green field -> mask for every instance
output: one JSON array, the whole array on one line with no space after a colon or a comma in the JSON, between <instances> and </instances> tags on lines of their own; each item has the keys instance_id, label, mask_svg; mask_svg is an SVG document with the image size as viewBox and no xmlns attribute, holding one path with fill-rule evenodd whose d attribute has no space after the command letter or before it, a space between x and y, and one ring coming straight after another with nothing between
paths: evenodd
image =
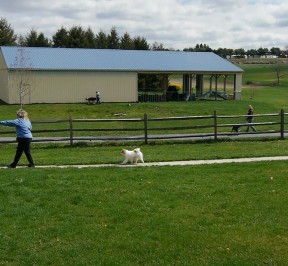
<instances>
[{"instance_id":1,"label":"green field","mask_svg":"<svg viewBox=\"0 0 288 266\"><path fill-rule=\"evenodd\" d=\"M1 170L0 211L0 264L5 265L228 265L287 265L287 236L288 208L287 195L288 178L287 162L252 163L194 166L131 168L71 169L18 169Z\"/></svg>"},{"instance_id":2,"label":"green field","mask_svg":"<svg viewBox=\"0 0 288 266\"><path fill-rule=\"evenodd\" d=\"M195 142L151 142L148 146L141 143L80 143L73 146L66 144L32 144L32 151L36 165L105 164L115 164L115 167L92 168L34 168L0 169L0 265L150 265L230 265L287 265L288 245L287 241L288 205L287 198L288 170L286 161L258 162L189 166L119 167L123 159L120 155L121 147L131 148L140 145L146 162L273 156L288 155L288 140L246 139L234 140ZM248 104L253 104L256 113L274 113L283 108L288 110L288 75L284 76L280 85L275 85L272 66L249 65L244 73L243 82L249 81L249 86L243 88L243 99L239 101L180 102L127 104L105 104L100 105L74 104L42 104L25 106L32 120L43 119L66 119L72 112L74 118L114 118L114 113L126 113L128 118L142 117L145 112L152 117L158 117L211 114L215 110L220 114L246 114ZM0 144L0 166L10 164L15 152L15 144ZM18 106L0 105L0 119L13 119ZM27 165L25 155L19 165ZM262 74L266 67L271 70ZM264 82L261 77L267 77Z\"/></svg>"},{"instance_id":3,"label":"green field","mask_svg":"<svg viewBox=\"0 0 288 266\"><path fill-rule=\"evenodd\" d=\"M238 64L244 71L243 76L242 101L206 101L151 103L142 103L129 105L125 103L106 103L101 105L73 104L35 104L25 106L30 115L30 120L47 119L68 119L70 114L75 118L115 118L114 113L121 113L126 114L125 118L134 118L143 117L145 112L151 117L162 117L192 115L199 115L212 114L215 109L220 114L246 114L247 104L253 104L256 113L263 113L278 112L281 108L288 109L287 99L288 95L288 64L285 60L286 63L281 65L281 73L283 76L280 80L280 85L277 84L277 77L275 69L275 64ZM0 104L0 119L14 119L16 110L20 107L17 105L10 105Z\"/></svg>"}]
</instances>

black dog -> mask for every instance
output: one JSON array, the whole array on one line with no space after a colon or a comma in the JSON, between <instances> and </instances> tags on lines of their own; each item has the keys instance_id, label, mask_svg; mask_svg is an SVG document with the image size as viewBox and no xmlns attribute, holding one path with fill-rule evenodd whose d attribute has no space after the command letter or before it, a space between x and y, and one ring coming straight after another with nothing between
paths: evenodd
<instances>
[{"instance_id":1,"label":"black dog","mask_svg":"<svg viewBox=\"0 0 288 266\"><path fill-rule=\"evenodd\" d=\"M88 104L95 104L96 102L96 97L90 97L88 98L85 99L88 101Z\"/></svg>"},{"instance_id":2,"label":"black dog","mask_svg":"<svg viewBox=\"0 0 288 266\"><path fill-rule=\"evenodd\" d=\"M239 125L233 125L231 130L231 134L232 132L236 132L236 133L241 131L241 126Z\"/></svg>"}]
</instances>

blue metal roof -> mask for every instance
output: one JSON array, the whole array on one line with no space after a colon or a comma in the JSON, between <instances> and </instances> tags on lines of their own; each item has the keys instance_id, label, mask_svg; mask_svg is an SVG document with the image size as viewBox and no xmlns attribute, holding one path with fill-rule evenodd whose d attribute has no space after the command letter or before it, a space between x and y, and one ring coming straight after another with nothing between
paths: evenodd
<instances>
[{"instance_id":1,"label":"blue metal roof","mask_svg":"<svg viewBox=\"0 0 288 266\"><path fill-rule=\"evenodd\" d=\"M169 51L133 50L96 49L68 48L51 48L29 47L1 46L1 50L8 69L13 69L26 68L38 70L78 70L111 71L156 72L197 72L222 73L226 72L231 73L243 72L243 70L230 62L211 52L191 52Z\"/></svg>"}]
</instances>

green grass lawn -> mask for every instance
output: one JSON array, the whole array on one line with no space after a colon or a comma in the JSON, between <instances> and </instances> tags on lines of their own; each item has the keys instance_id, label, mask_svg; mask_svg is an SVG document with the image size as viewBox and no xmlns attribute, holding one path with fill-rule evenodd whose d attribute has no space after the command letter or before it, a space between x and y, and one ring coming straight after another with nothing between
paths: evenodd
<instances>
[{"instance_id":1,"label":"green grass lawn","mask_svg":"<svg viewBox=\"0 0 288 266\"><path fill-rule=\"evenodd\" d=\"M75 169L50 168L46 169L37 168L0 169L0 265L148 265L228 265L287 265L288 245L287 241L288 205L287 198L288 174L287 161L274 161L193 166L137 167L128 168L114 167ZM101 164L105 163L120 164L123 160L120 154L121 147L130 148L141 146L146 162L252 157L288 155L288 140L252 140L207 142L152 142L147 145L140 143L79 143L72 147L67 144L32 144L32 151L36 165ZM130 105L105 103L101 105L73 104L42 104L25 106L32 120L45 119L67 119L71 113L74 118L115 118L114 113L125 113L127 118L143 117L145 112L152 117L158 117L212 114L214 110L223 115L246 114L248 104L253 104L256 113L274 113L283 108L288 110L287 97L287 76L278 87L274 84L273 67L269 71L265 73L265 84L257 84L262 74L248 70L243 79L254 83L243 89L243 97L241 101L143 103ZM10 164L15 154L15 144L0 144L0 166ZM1 104L0 109L0 119L14 119L18 106ZM19 165L27 165L26 159L23 155Z\"/></svg>"},{"instance_id":2,"label":"green grass lawn","mask_svg":"<svg viewBox=\"0 0 288 266\"><path fill-rule=\"evenodd\" d=\"M145 162L173 161L192 160L217 159L256 157L283 156L288 156L288 140L261 140L220 141L216 142L212 141L202 142L174 142L170 141L156 142L146 145L142 143L121 143L113 144L81 143L71 146L68 144L32 144L32 152L36 165L69 165L74 164L78 165L93 164L120 164L124 159L120 154L121 148L133 149L139 146L144 154L144 158ZM11 163L15 153L16 144L0 144L0 166L5 166ZM23 166L27 165L27 161L24 153L18 165Z\"/></svg>"},{"instance_id":3,"label":"green grass lawn","mask_svg":"<svg viewBox=\"0 0 288 266\"><path fill-rule=\"evenodd\" d=\"M34 133L34 137L52 136L69 137L69 115L71 114L74 119L102 119L100 118L117 119L144 118L145 112L149 118L192 116L212 116L215 110L218 116L225 115L245 115L249 104L254 105L255 114L264 114L279 113L282 108L286 113L288 109L287 99L288 97L288 91L287 87L256 87L243 88L243 99L240 101L206 101L182 102L148 103L134 103L129 105L126 103L104 103L100 105L88 105L84 103L74 104L48 104L28 105L24 107L28 112L33 125ZM143 130L134 132L130 131L122 132L128 128L144 128L143 122L136 122L98 123L81 123L73 122L73 128L96 128L117 128L119 131L104 131L76 132L74 136L126 135L128 134L135 135L144 134ZM177 121L149 122L148 126L152 128L157 127L164 128L176 126L177 127L207 125L213 125L213 118L209 120L201 120L187 121L183 120ZM18 107L14 105L0 105L0 120L15 118L15 113ZM197 128L190 130L178 130L178 133L200 133L208 131L213 133L213 128ZM52 124L41 124L32 121L67 119L66 123ZM13 129L1 126L0 131L2 137L5 132L10 132L4 136L14 136ZM217 123L245 123L244 118L229 121L226 119ZM273 118L264 117L255 119L255 122L274 122ZM57 132L39 133L35 131L46 129L54 130L65 129L65 132ZM279 130L279 125L272 126L263 126L258 130ZM173 133L171 130L167 132L159 130L147 132L150 134ZM230 128L219 128L219 131L230 131ZM114 115L121 112L126 116L118 117ZM279 122L279 117L274 118Z\"/></svg>"},{"instance_id":4,"label":"green grass lawn","mask_svg":"<svg viewBox=\"0 0 288 266\"><path fill-rule=\"evenodd\" d=\"M286 162L254 163L173 167L121 168L114 167L97 169L32 169L0 170L1 179L0 192L0 263L6 265L165 265L287 265L287 255L288 249L287 240L288 204L287 200L288 172Z\"/></svg>"},{"instance_id":5,"label":"green grass lawn","mask_svg":"<svg viewBox=\"0 0 288 266\"><path fill-rule=\"evenodd\" d=\"M219 115L245 115L249 104L254 105L255 113L261 114L279 112L281 108L288 109L287 99L288 95L288 86L263 87L253 86L255 87L243 88L242 100L238 101L202 101L182 102L134 103L130 106L126 103L104 103L100 105L88 105L84 103L74 104L35 104L24 106L28 112L31 120L68 119L70 113L74 119L101 118L119 118L114 114L121 113L126 115L120 118L143 118L145 112L150 118L161 117L188 116L199 115L212 115L215 109ZM0 119L14 119L19 106L15 105L0 105Z\"/></svg>"}]
</instances>

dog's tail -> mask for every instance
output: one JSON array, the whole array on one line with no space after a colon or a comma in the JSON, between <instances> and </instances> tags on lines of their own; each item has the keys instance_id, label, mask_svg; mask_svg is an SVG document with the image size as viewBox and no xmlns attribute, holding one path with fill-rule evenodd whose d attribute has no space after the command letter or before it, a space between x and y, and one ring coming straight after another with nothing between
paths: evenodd
<instances>
[{"instance_id":1,"label":"dog's tail","mask_svg":"<svg viewBox=\"0 0 288 266\"><path fill-rule=\"evenodd\" d=\"M140 152L140 148L135 148L134 151L136 153Z\"/></svg>"}]
</instances>

